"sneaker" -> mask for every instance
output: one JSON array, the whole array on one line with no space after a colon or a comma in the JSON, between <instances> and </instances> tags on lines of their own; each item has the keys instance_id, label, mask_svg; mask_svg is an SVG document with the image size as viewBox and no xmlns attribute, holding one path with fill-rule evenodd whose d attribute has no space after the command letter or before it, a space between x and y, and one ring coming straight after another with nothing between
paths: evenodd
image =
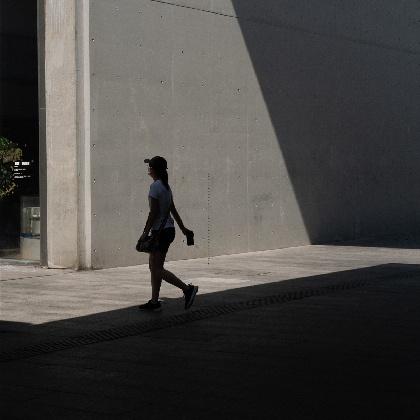
<instances>
[{"instance_id":1,"label":"sneaker","mask_svg":"<svg viewBox=\"0 0 420 420\"><path fill-rule=\"evenodd\" d=\"M150 299L148 302L139 306L140 311L141 310L148 311L160 311L161 309L161 303L158 301L157 303L153 303Z\"/></svg>"},{"instance_id":2,"label":"sneaker","mask_svg":"<svg viewBox=\"0 0 420 420\"><path fill-rule=\"evenodd\" d=\"M184 291L185 303L185 309L187 309L191 307L193 303L198 290L198 286L194 286L190 284L189 286L188 284L188 289L185 293Z\"/></svg>"}]
</instances>

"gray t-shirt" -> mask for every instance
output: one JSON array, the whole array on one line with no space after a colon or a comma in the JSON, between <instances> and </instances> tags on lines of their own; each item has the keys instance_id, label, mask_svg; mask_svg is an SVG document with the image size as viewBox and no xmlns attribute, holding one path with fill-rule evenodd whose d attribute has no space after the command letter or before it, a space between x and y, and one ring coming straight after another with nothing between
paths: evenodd
<instances>
[{"instance_id":1,"label":"gray t-shirt","mask_svg":"<svg viewBox=\"0 0 420 420\"><path fill-rule=\"evenodd\" d=\"M149 203L151 197L157 199L159 202L159 214L152 227L152 230L158 230L167 214L172 200L172 194L171 189L167 190L162 181L158 179L151 184L149 194ZM164 227L165 228L174 227L174 221L170 214Z\"/></svg>"}]
</instances>

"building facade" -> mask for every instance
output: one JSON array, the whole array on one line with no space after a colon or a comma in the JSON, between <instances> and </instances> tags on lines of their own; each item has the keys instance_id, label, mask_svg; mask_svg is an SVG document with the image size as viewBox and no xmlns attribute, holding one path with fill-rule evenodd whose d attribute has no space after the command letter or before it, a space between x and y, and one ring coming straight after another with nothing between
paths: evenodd
<instances>
[{"instance_id":1,"label":"building facade","mask_svg":"<svg viewBox=\"0 0 420 420\"><path fill-rule=\"evenodd\" d=\"M223 0L216 2L209 0L38 0L38 35L40 250L41 264L53 267L96 268L140 264L147 260L133 248L148 215L147 193L150 182L143 159L159 154L167 158L175 202L186 225L195 231L196 247L186 247L180 232L167 258L175 260L387 235L404 235L420 233L420 164L420 83L420 55L419 3L411 0L398 5L392 1L322 2Z\"/></svg>"}]
</instances>

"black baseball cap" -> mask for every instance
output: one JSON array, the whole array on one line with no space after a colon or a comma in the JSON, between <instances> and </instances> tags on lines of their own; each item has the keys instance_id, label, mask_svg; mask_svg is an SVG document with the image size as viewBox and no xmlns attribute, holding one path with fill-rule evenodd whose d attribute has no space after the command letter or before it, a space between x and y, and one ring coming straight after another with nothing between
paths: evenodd
<instances>
[{"instance_id":1,"label":"black baseball cap","mask_svg":"<svg viewBox=\"0 0 420 420\"><path fill-rule=\"evenodd\" d=\"M154 156L153 158L144 160L144 163L148 163L151 168L158 169L167 169L167 160L160 156Z\"/></svg>"}]
</instances>

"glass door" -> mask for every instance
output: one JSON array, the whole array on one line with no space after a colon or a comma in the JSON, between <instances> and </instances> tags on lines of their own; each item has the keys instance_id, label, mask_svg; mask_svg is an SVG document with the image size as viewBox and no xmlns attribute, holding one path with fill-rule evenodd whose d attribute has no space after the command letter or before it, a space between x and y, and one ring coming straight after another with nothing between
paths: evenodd
<instances>
[{"instance_id":1,"label":"glass door","mask_svg":"<svg viewBox=\"0 0 420 420\"><path fill-rule=\"evenodd\" d=\"M40 244L39 167L38 100L37 26L37 0L1 0L0 5L0 122L0 258L40 261Z\"/></svg>"}]
</instances>

